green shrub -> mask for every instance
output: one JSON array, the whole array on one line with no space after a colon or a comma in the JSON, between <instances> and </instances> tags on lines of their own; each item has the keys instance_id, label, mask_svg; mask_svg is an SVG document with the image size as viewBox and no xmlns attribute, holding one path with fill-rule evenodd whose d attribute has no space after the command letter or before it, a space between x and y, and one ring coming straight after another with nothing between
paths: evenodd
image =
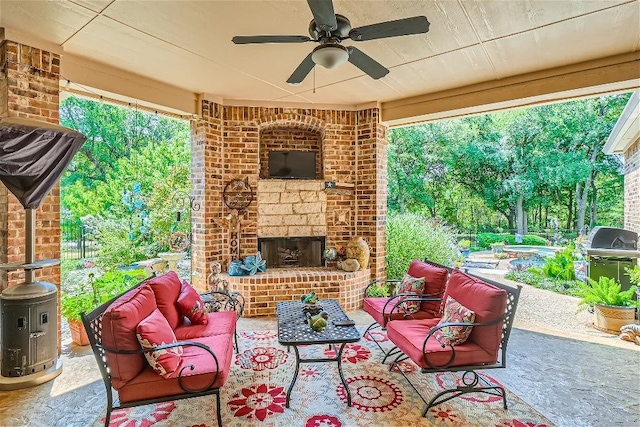
<instances>
[{"instance_id":1,"label":"green shrub","mask_svg":"<svg viewBox=\"0 0 640 427\"><path fill-rule=\"evenodd\" d=\"M492 243L501 243L507 240L508 234L486 233L479 233L476 237L477 246L483 248L490 248Z\"/></svg>"},{"instance_id":2,"label":"green shrub","mask_svg":"<svg viewBox=\"0 0 640 427\"><path fill-rule=\"evenodd\" d=\"M542 237L531 234L524 235L522 243L516 243L515 239L515 235L511 234L483 233L479 233L476 238L477 246L487 249L491 247L492 244L506 242L507 245L543 246L547 245L547 241Z\"/></svg>"},{"instance_id":3,"label":"green shrub","mask_svg":"<svg viewBox=\"0 0 640 427\"><path fill-rule=\"evenodd\" d=\"M557 252L553 258L546 258L544 266L530 269L533 272L548 278L571 281L569 280L575 280L575 275L574 262L576 259L573 254L574 248L572 244L559 252Z\"/></svg>"},{"instance_id":4,"label":"green shrub","mask_svg":"<svg viewBox=\"0 0 640 427\"><path fill-rule=\"evenodd\" d=\"M391 279L402 279L407 272L410 262L414 259L426 259L445 265L452 265L453 261L457 255L457 244L454 233L450 228L420 214L390 214L387 219L386 236L386 248L387 252L386 265L387 277Z\"/></svg>"},{"instance_id":5,"label":"green shrub","mask_svg":"<svg viewBox=\"0 0 640 427\"><path fill-rule=\"evenodd\" d=\"M101 304L129 289L147 275L141 270L124 271L114 270L106 273L97 277L93 273L89 274L88 280L82 282L78 288L71 292L66 292L61 295L61 315L69 320L81 321L81 312L89 312Z\"/></svg>"}]
</instances>

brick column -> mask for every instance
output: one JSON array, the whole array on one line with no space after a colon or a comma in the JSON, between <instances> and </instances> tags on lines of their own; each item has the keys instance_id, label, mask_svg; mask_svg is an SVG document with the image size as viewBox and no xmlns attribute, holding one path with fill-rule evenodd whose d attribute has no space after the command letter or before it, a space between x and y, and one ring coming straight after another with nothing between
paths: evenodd
<instances>
[{"instance_id":1,"label":"brick column","mask_svg":"<svg viewBox=\"0 0 640 427\"><path fill-rule=\"evenodd\" d=\"M625 153L624 202L624 228L640 233L640 140L636 140Z\"/></svg>"},{"instance_id":2,"label":"brick column","mask_svg":"<svg viewBox=\"0 0 640 427\"><path fill-rule=\"evenodd\" d=\"M222 217L223 163L222 159L223 135L222 107L216 103L204 100L202 107L202 118L191 122L192 138L191 175L192 193L201 209L192 212L192 282L195 287L201 290L205 290L209 271L209 262L214 261L221 261L223 254L223 242L222 229L212 222Z\"/></svg>"},{"instance_id":3,"label":"brick column","mask_svg":"<svg viewBox=\"0 0 640 427\"><path fill-rule=\"evenodd\" d=\"M60 55L14 42L6 40L0 42L0 116L26 118L58 124ZM24 210L15 197L9 193L5 186L0 183L0 263L9 262L20 262L25 260L24 241ZM57 183L36 211L36 259L60 259L60 189ZM60 286L60 267L56 266L35 271L37 280L50 282ZM0 274L0 290L24 281L24 271ZM60 330L58 330L58 348L60 352ZM60 326L60 316L58 312L58 323Z\"/></svg>"},{"instance_id":4,"label":"brick column","mask_svg":"<svg viewBox=\"0 0 640 427\"><path fill-rule=\"evenodd\" d=\"M385 265L386 249L386 239L387 189L387 152L386 129L379 121L379 112L378 108L359 111L358 116L356 147L357 180L356 185L356 235L364 236L370 247L371 251L370 266L373 280L386 277Z\"/></svg>"}]
</instances>

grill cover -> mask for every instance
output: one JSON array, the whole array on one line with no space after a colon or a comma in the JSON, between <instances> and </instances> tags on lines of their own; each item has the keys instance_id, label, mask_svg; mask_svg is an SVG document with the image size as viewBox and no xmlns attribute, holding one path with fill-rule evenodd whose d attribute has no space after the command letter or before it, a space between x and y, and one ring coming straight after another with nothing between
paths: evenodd
<instances>
[{"instance_id":1,"label":"grill cover","mask_svg":"<svg viewBox=\"0 0 640 427\"><path fill-rule=\"evenodd\" d=\"M10 118L1 118L0 123L0 179L17 198L25 209L37 209L56 182L75 154L80 149L86 138L83 134L67 128L39 121Z\"/></svg>"},{"instance_id":2,"label":"grill cover","mask_svg":"<svg viewBox=\"0 0 640 427\"><path fill-rule=\"evenodd\" d=\"M637 250L638 238L638 234L632 231L618 228L597 226L593 228L588 237L588 248L610 249L627 250L633 251Z\"/></svg>"}]
</instances>

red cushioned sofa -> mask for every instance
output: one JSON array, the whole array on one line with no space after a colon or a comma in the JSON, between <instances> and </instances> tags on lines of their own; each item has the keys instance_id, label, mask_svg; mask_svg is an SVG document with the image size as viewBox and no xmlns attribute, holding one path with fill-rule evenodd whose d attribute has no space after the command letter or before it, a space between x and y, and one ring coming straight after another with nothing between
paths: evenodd
<instances>
[{"instance_id":1,"label":"red cushioned sofa","mask_svg":"<svg viewBox=\"0 0 640 427\"><path fill-rule=\"evenodd\" d=\"M105 426L109 425L111 411L163 401L216 394L218 424L221 425L220 390L228 376L235 344L237 351L236 323L244 308L244 299L238 293L210 292L199 296L188 283L182 282L174 271L142 281L130 290L82 316L94 354L100 368L107 391L107 409ZM184 314L183 301L188 297L195 301L196 308L200 309L199 317L192 317L201 324L192 323ZM145 356L150 354L159 357L171 367L168 371L157 365L152 366ZM147 349L142 346L141 335L146 333L161 337ZM115 392L120 406L113 406Z\"/></svg>"}]
</instances>

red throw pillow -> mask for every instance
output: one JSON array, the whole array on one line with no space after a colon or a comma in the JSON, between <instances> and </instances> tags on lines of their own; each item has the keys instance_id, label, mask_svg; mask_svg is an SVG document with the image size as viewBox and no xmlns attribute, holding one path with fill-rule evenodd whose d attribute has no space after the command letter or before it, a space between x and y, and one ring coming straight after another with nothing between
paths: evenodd
<instances>
[{"instance_id":1,"label":"red throw pillow","mask_svg":"<svg viewBox=\"0 0 640 427\"><path fill-rule=\"evenodd\" d=\"M160 345L175 343L177 342L175 335L167 320L157 308L153 312L139 323L136 329L137 338L142 348L145 349L154 348ZM157 373L165 378L170 377L177 369L181 362L182 350L182 346L145 353L145 356L148 362Z\"/></svg>"},{"instance_id":2,"label":"red throw pillow","mask_svg":"<svg viewBox=\"0 0 640 427\"><path fill-rule=\"evenodd\" d=\"M437 326L450 322L474 322L475 318L475 313L462 305L450 296L446 299L443 316ZM449 345L459 345L465 342L471 333L473 326L445 326L435 332L433 336L444 346Z\"/></svg>"},{"instance_id":3,"label":"red throw pillow","mask_svg":"<svg viewBox=\"0 0 640 427\"><path fill-rule=\"evenodd\" d=\"M195 289L185 281L183 280L181 292L177 300L180 312L190 320L192 324L199 324L206 325L208 321L206 308L201 297Z\"/></svg>"},{"instance_id":4,"label":"red throw pillow","mask_svg":"<svg viewBox=\"0 0 640 427\"><path fill-rule=\"evenodd\" d=\"M405 301L405 300L409 298L414 295L418 296L422 295L424 287L424 278L416 278L406 274L402 280L399 292L401 294L413 294L410 296L400 296L397 301L404 301L403 306L403 307L407 312L412 313L419 311L421 303L420 301Z\"/></svg>"}]
</instances>

